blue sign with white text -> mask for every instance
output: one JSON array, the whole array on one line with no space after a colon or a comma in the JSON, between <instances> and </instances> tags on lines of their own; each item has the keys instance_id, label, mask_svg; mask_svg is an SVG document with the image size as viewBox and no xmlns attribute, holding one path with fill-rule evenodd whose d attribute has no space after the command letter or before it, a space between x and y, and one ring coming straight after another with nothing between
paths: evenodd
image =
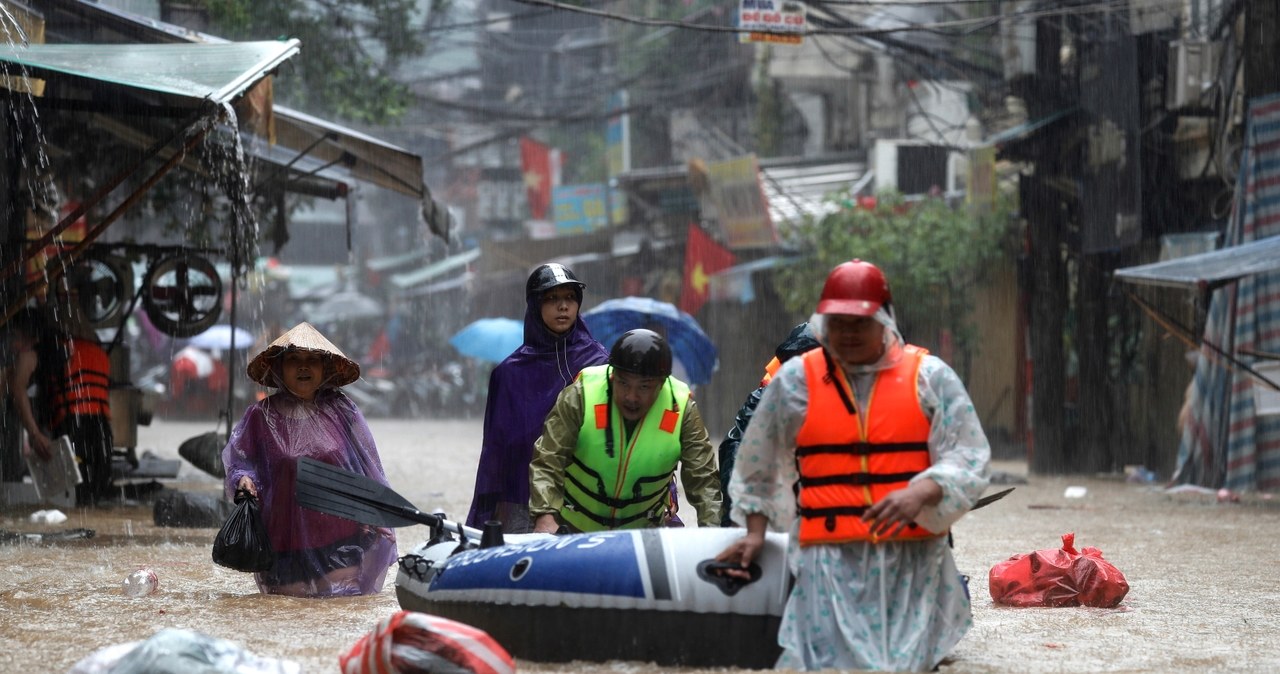
<instances>
[{"instance_id":1,"label":"blue sign with white text","mask_svg":"<svg viewBox=\"0 0 1280 674\"><path fill-rule=\"evenodd\" d=\"M442 569L431 581L430 590L479 590L498 589L569 592L640 598L645 596L643 578L637 557L636 538L631 532L614 531L551 537L526 543L466 551L449 558Z\"/></svg>"}]
</instances>

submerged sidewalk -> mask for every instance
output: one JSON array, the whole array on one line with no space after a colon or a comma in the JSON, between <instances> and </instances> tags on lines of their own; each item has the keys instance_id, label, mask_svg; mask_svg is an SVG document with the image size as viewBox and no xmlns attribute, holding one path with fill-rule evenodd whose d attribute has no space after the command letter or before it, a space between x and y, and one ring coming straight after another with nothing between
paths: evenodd
<instances>
[{"instance_id":1,"label":"submerged sidewalk","mask_svg":"<svg viewBox=\"0 0 1280 674\"><path fill-rule=\"evenodd\" d=\"M1032 476L1001 501L969 515L955 528L955 553L960 571L970 575L975 627L957 648L943 672L1280 672L1280 589L1277 585L1276 535L1280 533L1280 510L1276 500L1245 493L1239 502L1220 502L1215 493L1167 493L1160 484L1132 484L1119 479ZM1070 608L1012 608L994 605L989 596L988 577L990 567L1012 555L1061 546L1061 534L1075 532L1075 548L1095 547L1126 576L1131 590L1117 609ZM997 462L994 469L1026 476L1025 463ZM1083 498L1068 498L1063 494L1072 486L1086 488Z\"/></svg>"}]
</instances>

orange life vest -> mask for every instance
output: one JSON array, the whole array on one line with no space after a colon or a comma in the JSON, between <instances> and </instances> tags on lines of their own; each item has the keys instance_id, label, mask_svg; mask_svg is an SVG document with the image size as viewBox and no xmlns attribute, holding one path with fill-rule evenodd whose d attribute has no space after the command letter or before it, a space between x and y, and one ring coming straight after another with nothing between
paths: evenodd
<instances>
[{"instance_id":1,"label":"orange life vest","mask_svg":"<svg viewBox=\"0 0 1280 674\"><path fill-rule=\"evenodd\" d=\"M917 375L926 350L906 345L904 358L895 366L877 374L866 405L866 418L859 417L851 387L842 370L831 364L825 350L817 349L803 354L809 398L805 420L797 436L796 457L800 475L798 502L801 519L799 538L801 545L867 541L923 539L940 535L913 524L887 538L875 535L861 518L869 506L882 500L889 492L906 487L911 478L931 465L927 443L931 426L918 400Z\"/></svg>"},{"instance_id":2,"label":"orange life vest","mask_svg":"<svg viewBox=\"0 0 1280 674\"><path fill-rule=\"evenodd\" d=\"M50 399L52 411L52 425L56 428L70 415L93 415L109 417L109 407L110 365L108 356L102 348L94 342L73 337L68 344L67 359L62 381L58 382Z\"/></svg>"}]
</instances>

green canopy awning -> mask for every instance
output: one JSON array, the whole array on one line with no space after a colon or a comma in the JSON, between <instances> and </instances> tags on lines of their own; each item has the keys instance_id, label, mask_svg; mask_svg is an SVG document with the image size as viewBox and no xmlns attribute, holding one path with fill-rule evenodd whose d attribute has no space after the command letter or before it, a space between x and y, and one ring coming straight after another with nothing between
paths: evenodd
<instances>
[{"instance_id":1,"label":"green canopy awning","mask_svg":"<svg viewBox=\"0 0 1280 674\"><path fill-rule=\"evenodd\" d=\"M221 104L232 100L299 51L299 40L284 41L154 44L40 44L0 46L0 59L11 78L21 74L8 69L9 64L22 66L30 77L53 79L67 76L119 85L135 89L191 99L208 100Z\"/></svg>"}]
</instances>

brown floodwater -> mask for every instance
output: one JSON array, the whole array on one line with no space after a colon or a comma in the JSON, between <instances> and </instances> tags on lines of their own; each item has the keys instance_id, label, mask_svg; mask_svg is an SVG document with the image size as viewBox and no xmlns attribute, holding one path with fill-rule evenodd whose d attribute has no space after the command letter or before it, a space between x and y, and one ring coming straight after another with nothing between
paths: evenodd
<instances>
[{"instance_id":1,"label":"brown floodwater","mask_svg":"<svg viewBox=\"0 0 1280 674\"><path fill-rule=\"evenodd\" d=\"M1220 503L1211 494L1164 494L1156 486L1129 484L1118 478L1033 478L1004 499L965 518L955 530L955 554L961 571L971 576L975 625L942 668L943 672L1280 672L1280 504L1249 494L1240 503ZM0 672L63 672L99 648L147 638L164 627L189 628L232 641L255 654L297 661L305 672L337 672L338 658L380 619L398 609L391 571L383 594L364 597L311 600L258 594L251 577L213 565L209 554L215 530L154 527L150 504L138 503L67 512L69 520L61 525L33 524L28 519L35 506L0 511L0 530L57 533L83 527L95 531L94 538L43 543L0 544L0 568L7 570L0 586ZM424 511L443 510L453 519L462 519L469 504L480 440L480 421L370 421L394 489ZM1125 574L1132 589L1118 609L1017 609L993 605L985 582L990 567L1014 554L1058 546L1066 532L1076 532L1076 547L1095 546ZM172 459L181 440L211 429L212 424L157 421L139 432L139 447ZM635 662L545 664L520 661L521 671L650 673L673 670ZM130 572L142 567L154 569L160 582L156 594L138 598L125 597L120 584ZM178 479L165 482L170 488L216 492L220 482L184 464ZM398 529L402 554L424 538L425 527ZM998 462L995 469L1025 475L1023 462ZM1068 485L1086 487L1084 498L1065 498ZM685 673L736 671L682 669ZM715 635L707 634L708 648L715 648Z\"/></svg>"}]
</instances>

